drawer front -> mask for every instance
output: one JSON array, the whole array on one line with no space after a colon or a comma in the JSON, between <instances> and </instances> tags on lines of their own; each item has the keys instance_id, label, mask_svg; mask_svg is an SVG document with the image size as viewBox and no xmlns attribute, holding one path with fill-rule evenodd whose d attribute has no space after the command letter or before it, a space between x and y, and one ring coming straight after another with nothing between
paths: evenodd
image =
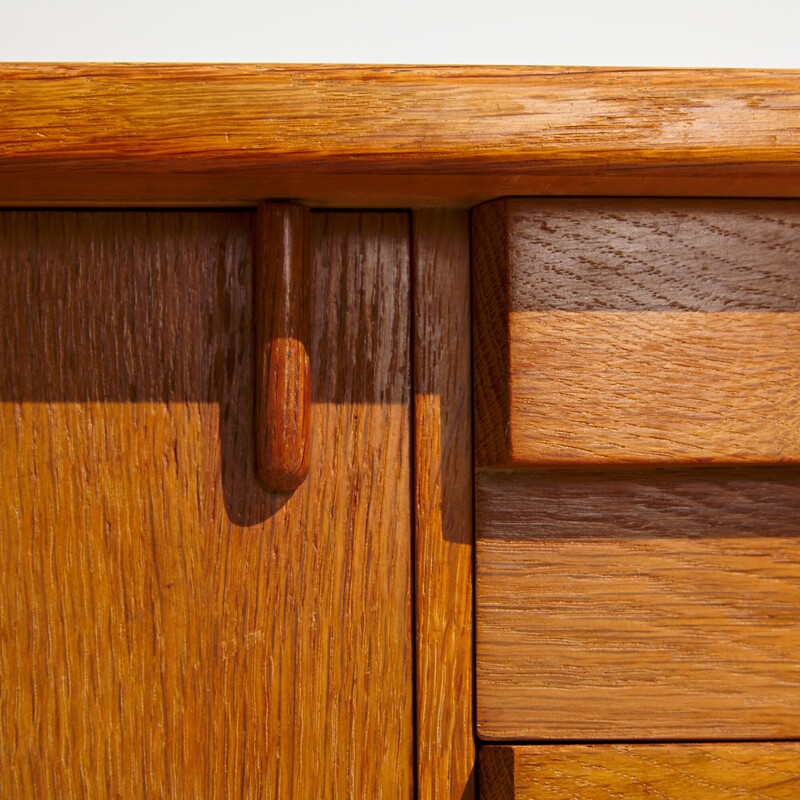
<instances>
[{"instance_id":1,"label":"drawer front","mask_svg":"<svg viewBox=\"0 0 800 800\"><path fill-rule=\"evenodd\" d=\"M800 419L800 205L792 203L539 202L512 199L475 211L476 551L476 669L478 734L488 740L663 738L671 739L790 738L800 735L800 491Z\"/></svg>"},{"instance_id":2,"label":"drawer front","mask_svg":"<svg viewBox=\"0 0 800 800\"><path fill-rule=\"evenodd\" d=\"M800 478L793 469L738 468L733 470L599 471L592 473L487 472L479 476L477 488L477 665L478 725L485 739L746 738L790 738L800 735L800 538Z\"/></svg>"},{"instance_id":3,"label":"drawer front","mask_svg":"<svg viewBox=\"0 0 800 800\"><path fill-rule=\"evenodd\" d=\"M475 265L476 447L477 467L599 463L761 463L800 462L800 204L792 202L691 202L619 201L611 202L506 200L477 208L473 217Z\"/></svg>"},{"instance_id":4,"label":"drawer front","mask_svg":"<svg viewBox=\"0 0 800 800\"><path fill-rule=\"evenodd\" d=\"M480 752L481 800L612 800L623 797L627 800L644 800L656 797L666 800L699 800L703 798L730 800L751 797L763 800L790 800L800 793L800 744L796 743L678 744L504 746L484 746Z\"/></svg>"}]
</instances>

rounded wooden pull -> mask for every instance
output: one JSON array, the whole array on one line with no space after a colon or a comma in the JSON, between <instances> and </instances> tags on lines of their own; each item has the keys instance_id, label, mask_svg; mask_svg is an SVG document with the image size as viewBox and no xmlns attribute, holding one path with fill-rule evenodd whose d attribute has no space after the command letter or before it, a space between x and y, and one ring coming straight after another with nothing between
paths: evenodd
<instances>
[{"instance_id":1,"label":"rounded wooden pull","mask_svg":"<svg viewBox=\"0 0 800 800\"><path fill-rule=\"evenodd\" d=\"M303 206L287 203L261 203L256 212L255 252L256 408L256 465L259 476L270 489L282 492L292 492L304 481L309 471L310 406L310 365L307 347L309 326L308 285L306 270L306 235L308 210Z\"/></svg>"}]
</instances>

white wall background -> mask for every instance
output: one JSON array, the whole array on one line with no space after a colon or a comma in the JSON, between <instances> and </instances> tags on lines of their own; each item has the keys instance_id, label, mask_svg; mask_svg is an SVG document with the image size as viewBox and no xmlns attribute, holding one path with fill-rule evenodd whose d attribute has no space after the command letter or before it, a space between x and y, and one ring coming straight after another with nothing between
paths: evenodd
<instances>
[{"instance_id":1,"label":"white wall background","mask_svg":"<svg viewBox=\"0 0 800 800\"><path fill-rule=\"evenodd\" d=\"M0 0L0 61L140 61L424 63L780 68L800 68L800 0L546 0L280 0L12 0Z\"/></svg>"}]
</instances>

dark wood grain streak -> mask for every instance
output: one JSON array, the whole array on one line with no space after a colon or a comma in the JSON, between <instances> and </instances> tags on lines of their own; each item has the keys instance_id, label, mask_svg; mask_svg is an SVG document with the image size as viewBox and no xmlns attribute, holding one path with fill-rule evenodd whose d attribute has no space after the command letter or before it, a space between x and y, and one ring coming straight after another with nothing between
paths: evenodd
<instances>
[{"instance_id":1,"label":"dark wood grain streak","mask_svg":"<svg viewBox=\"0 0 800 800\"><path fill-rule=\"evenodd\" d=\"M723 744L603 745L575 746L484 746L480 751L481 797L485 800L608 800L623 797L634 800L657 797L667 800L733 800L746 797L755 800L793 800L800 790L800 743L727 743Z\"/></svg>"},{"instance_id":2,"label":"dark wood grain streak","mask_svg":"<svg viewBox=\"0 0 800 800\"><path fill-rule=\"evenodd\" d=\"M476 452L479 466L608 462L751 463L798 462L800 456L800 206L793 202L739 201L699 202L518 200L489 203L473 212L475 247Z\"/></svg>"},{"instance_id":3,"label":"dark wood grain streak","mask_svg":"<svg viewBox=\"0 0 800 800\"><path fill-rule=\"evenodd\" d=\"M263 65L9 65L0 68L0 107L4 112L0 135L0 203L255 203L265 197L292 197L313 204L470 205L504 195L557 195L798 196L800 189L799 71L612 69L518 67L450 67Z\"/></svg>"},{"instance_id":4,"label":"dark wood grain streak","mask_svg":"<svg viewBox=\"0 0 800 800\"><path fill-rule=\"evenodd\" d=\"M652 469L603 467L594 469L512 470L479 470L476 479L476 522L480 538L524 541L573 538L586 541L667 538L699 539L717 536L722 538L760 536L792 537L800 528L800 467L725 467Z\"/></svg>"},{"instance_id":5,"label":"dark wood grain streak","mask_svg":"<svg viewBox=\"0 0 800 800\"><path fill-rule=\"evenodd\" d=\"M475 797L473 615L472 426L470 320L470 238L467 212L428 209L415 211L412 218L414 349L416 625L417 667L417 798L468 800Z\"/></svg>"},{"instance_id":6,"label":"dark wood grain streak","mask_svg":"<svg viewBox=\"0 0 800 800\"><path fill-rule=\"evenodd\" d=\"M792 738L800 736L800 582L800 472L796 469L694 469L679 470L511 471L478 471L476 491L476 627L478 726L480 737L491 740L656 738L687 739Z\"/></svg>"},{"instance_id":7,"label":"dark wood grain streak","mask_svg":"<svg viewBox=\"0 0 800 800\"><path fill-rule=\"evenodd\" d=\"M475 416L474 426L475 448L475 462L477 467L509 463L511 459L510 422L510 360L508 314L510 306L509 227L508 200L499 200L472 208L471 217L472 247L472 285L474 361L473 377Z\"/></svg>"},{"instance_id":8,"label":"dark wood grain streak","mask_svg":"<svg viewBox=\"0 0 800 800\"><path fill-rule=\"evenodd\" d=\"M308 210L300 205L284 203L262 203L257 207L254 239L256 362L256 463L259 474L266 486L276 491L289 492L295 490L308 475L310 454L311 386L308 346L310 320L307 245Z\"/></svg>"},{"instance_id":9,"label":"dark wood grain streak","mask_svg":"<svg viewBox=\"0 0 800 800\"><path fill-rule=\"evenodd\" d=\"M0 719L0 795L26 797L114 796L227 797L412 797L414 785L409 222L407 214L313 214L311 228L310 297L316 312L311 326L312 454L308 479L289 499L265 492L255 470L252 234L250 214L126 212L0 213L0 400Z\"/></svg>"}]
</instances>

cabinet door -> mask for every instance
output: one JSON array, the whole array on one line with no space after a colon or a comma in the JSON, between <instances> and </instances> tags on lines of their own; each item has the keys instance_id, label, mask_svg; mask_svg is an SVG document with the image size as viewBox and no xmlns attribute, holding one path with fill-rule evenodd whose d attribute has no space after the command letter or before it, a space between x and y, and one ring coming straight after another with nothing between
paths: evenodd
<instances>
[{"instance_id":1,"label":"cabinet door","mask_svg":"<svg viewBox=\"0 0 800 800\"><path fill-rule=\"evenodd\" d=\"M3 212L0 216L0 446L0 674L0 792L3 796L344 797L410 797L413 778L413 726L409 413L409 229L405 214L313 213L310 222L312 418L310 475L292 495L274 495L261 486L254 471L252 214L241 212L94 212Z\"/></svg>"}]
</instances>

